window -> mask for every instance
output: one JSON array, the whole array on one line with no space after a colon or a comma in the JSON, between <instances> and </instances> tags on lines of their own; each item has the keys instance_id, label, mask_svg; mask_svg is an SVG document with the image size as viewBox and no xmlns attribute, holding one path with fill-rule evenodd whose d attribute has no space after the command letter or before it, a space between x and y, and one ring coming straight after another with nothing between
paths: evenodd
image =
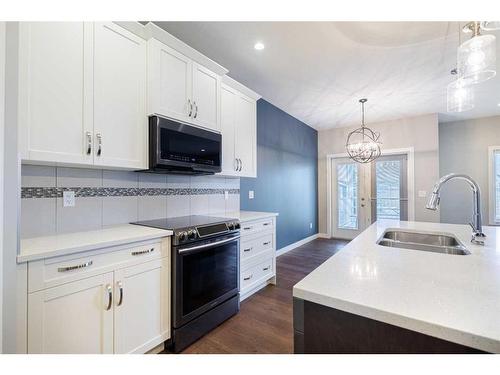
<instances>
[{"instance_id":1,"label":"window","mask_svg":"<svg viewBox=\"0 0 500 375\"><path fill-rule=\"evenodd\" d=\"M400 186L401 164L399 160L389 160L385 161L376 161L376 219L400 219Z\"/></svg>"},{"instance_id":2,"label":"window","mask_svg":"<svg viewBox=\"0 0 500 375\"><path fill-rule=\"evenodd\" d=\"M500 225L500 146L490 146L489 149L489 218L490 224L495 225Z\"/></svg>"},{"instance_id":3,"label":"window","mask_svg":"<svg viewBox=\"0 0 500 375\"><path fill-rule=\"evenodd\" d=\"M352 163L346 164L337 164L337 194L338 200L337 204L338 218L338 229L351 229L358 230L358 169L356 164Z\"/></svg>"}]
</instances>

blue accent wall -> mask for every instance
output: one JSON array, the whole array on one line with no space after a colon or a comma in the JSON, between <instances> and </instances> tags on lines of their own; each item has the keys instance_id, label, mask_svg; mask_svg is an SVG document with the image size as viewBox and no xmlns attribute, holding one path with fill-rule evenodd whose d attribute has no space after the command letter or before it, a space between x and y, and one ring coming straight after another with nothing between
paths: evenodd
<instances>
[{"instance_id":1,"label":"blue accent wall","mask_svg":"<svg viewBox=\"0 0 500 375\"><path fill-rule=\"evenodd\" d=\"M240 206L241 210L278 212L277 223L277 250L318 232L318 212L317 208L318 196L318 160L318 134L316 130L262 99L257 102L257 178L241 178L240 189ZM249 190L254 190L255 199L248 199Z\"/></svg>"}]
</instances>

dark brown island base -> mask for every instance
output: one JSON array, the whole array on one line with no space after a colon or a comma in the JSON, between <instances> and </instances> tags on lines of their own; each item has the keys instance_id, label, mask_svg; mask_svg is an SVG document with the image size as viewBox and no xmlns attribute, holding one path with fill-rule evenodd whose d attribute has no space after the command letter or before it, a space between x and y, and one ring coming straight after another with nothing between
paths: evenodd
<instances>
[{"instance_id":1,"label":"dark brown island base","mask_svg":"<svg viewBox=\"0 0 500 375\"><path fill-rule=\"evenodd\" d=\"M293 306L294 346L294 354L449 354L486 353L479 350L385 323L353 314L307 301L294 297Z\"/></svg>"}]
</instances>

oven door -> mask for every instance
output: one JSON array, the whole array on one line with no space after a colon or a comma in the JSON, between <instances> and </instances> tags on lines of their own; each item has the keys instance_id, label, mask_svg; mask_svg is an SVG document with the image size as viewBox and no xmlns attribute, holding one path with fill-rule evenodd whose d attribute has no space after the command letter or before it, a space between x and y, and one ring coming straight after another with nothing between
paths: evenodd
<instances>
[{"instance_id":1,"label":"oven door","mask_svg":"<svg viewBox=\"0 0 500 375\"><path fill-rule=\"evenodd\" d=\"M150 117L150 152L154 153L151 162L153 162L152 168L163 168L180 172L184 171L187 173L194 172L216 173L221 171L221 158L222 138L220 133L206 130L199 128L180 122L156 116Z\"/></svg>"},{"instance_id":2,"label":"oven door","mask_svg":"<svg viewBox=\"0 0 500 375\"><path fill-rule=\"evenodd\" d=\"M239 235L220 237L218 239L185 246L177 246L173 248L174 264L172 276L173 280L173 327L177 328L237 294L239 290Z\"/></svg>"}]
</instances>

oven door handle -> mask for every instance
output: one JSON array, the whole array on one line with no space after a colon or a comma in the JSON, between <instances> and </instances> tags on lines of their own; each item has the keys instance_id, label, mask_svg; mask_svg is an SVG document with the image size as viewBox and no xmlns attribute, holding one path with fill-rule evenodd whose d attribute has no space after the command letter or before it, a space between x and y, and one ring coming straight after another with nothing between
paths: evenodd
<instances>
[{"instance_id":1,"label":"oven door handle","mask_svg":"<svg viewBox=\"0 0 500 375\"><path fill-rule=\"evenodd\" d=\"M183 254L198 250L209 248L234 241L239 239L240 238L239 234L238 236L232 237L231 238L202 245L194 246L178 250L178 254Z\"/></svg>"}]
</instances>

